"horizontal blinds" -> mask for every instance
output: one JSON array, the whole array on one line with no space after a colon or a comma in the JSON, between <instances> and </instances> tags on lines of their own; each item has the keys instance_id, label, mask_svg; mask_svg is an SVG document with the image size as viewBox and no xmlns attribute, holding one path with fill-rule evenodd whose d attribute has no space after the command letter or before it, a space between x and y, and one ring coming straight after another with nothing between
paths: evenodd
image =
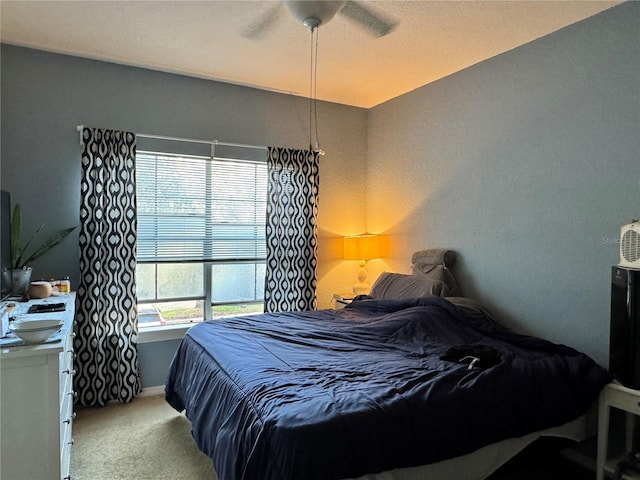
<instances>
[{"instance_id":1,"label":"horizontal blinds","mask_svg":"<svg viewBox=\"0 0 640 480\"><path fill-rule=\"evenodd\" d=\"M265 231L267 176L266 163L239 159L165 154L138 151L136 158L136 185L138 217L137 258L139 262L180 262L230 260L251 260L266 258Z\"/></svg>"}]
</instances>

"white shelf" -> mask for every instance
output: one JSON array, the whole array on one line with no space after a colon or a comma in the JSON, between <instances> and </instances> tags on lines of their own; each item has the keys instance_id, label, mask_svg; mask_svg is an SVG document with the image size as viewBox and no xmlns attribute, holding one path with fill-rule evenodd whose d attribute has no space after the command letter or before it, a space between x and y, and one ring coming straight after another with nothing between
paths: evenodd
<instances>
[{"instance_id":1,"label":"white shelf","mask_svg":"<svg viewBox=\"0 0 640 480\"><path fill-rule=\"evenodd\" d=\"M613 479L613 476L617 467L618 463L624 459L625 455L619 455L607 461L607 462L604 468L605 476ZM640 480L640 475L636 474L624 473L621 478L623 480Z\"/></svg>"},{"instance_id":2,"label":"white shelf","mask_svg":"<svg viewBox=\"0 0 640 480\"><path fill-rule=\"evenodd\" d=\"M601 392L599 402L598 437L596 480L602 480L613 475L619 462L631 451L633 430L636 415L640 415L640 391L623 386L616 382L607 385ZM610 411L611 407L619 409L627 413L626 432L626 452L613 458L608 458L607 451L608 446ZM623 474L622 478L625 480L640 480L640 475L630 474Z\"/></svg>"}]
</instances>

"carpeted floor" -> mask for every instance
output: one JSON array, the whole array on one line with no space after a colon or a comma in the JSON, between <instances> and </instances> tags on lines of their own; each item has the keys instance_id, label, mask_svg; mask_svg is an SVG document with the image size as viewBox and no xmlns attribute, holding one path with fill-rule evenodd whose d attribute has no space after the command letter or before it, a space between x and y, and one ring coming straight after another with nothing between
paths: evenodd
<instances>
[{"instance_id":1,"label":"carpeted floor","mask_svg":"<svg viewBox=\"0 0 640 480\"><path fill-rule=\"evenodd\" d=\"M197 449L190 432L190 423L183 414L179 414L166 403L162 395L138 398L130 404L112 404L102 409L80 409L73 426L74 445L72 449L71 473L73 480L217 480L211 461ZM591 480L596 477L594 473L580 468L561 458L558 453L561 447L551 442L541 442L531 446L491 476L489 480Z\"/></svg>"},{"instance_id":2,"label":"carpeted floor","mask_svg":"<svg viewBox=\"0 0 640 480\"><path fill-rule=\"evenodd\" d=\"M138 398L129 404L111 404L103 408L80 409L73 425L74 445L72 449L71 472L73 480L218 480L210 459L198 450L191 436L189 421L166 403L162 395Z\"/></svg>"}]
</instances>

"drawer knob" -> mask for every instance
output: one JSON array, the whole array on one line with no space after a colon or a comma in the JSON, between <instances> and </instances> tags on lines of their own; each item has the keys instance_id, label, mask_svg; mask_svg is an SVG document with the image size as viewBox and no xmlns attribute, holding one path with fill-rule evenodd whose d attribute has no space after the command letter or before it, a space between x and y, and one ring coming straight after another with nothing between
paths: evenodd
<instances>
[{"instance_id":1,"label":"drawer knob","mask_svg":"<svg viewBox=\"0 0 640 480\"><path fill-rule=\"evenodd\" d=\"M73 438L68 442L68 446L69 445L73 446L74 444L74 440Z\"/></svg>"},{"instance_id":2,"label":"drawer knob","mask_svg":"<svg viewBox=\"0 0 640 480\"><path fill-rule=\"evenodd\" d=\"M67 394L73 397L73 398L77 398L78 394L77 392L73 391L72 391Z\"/></svg>"},{"instance_id":3,"label":"drawer knob","mask_svg":"<svg viewBox=\"0 0 640 480\"><path fill-rule=\"evenodd\" d=\"M62 372L62 373L74 375L76 374L76 370L74 369L67 369Z\"/></svg>"}]
</instances>

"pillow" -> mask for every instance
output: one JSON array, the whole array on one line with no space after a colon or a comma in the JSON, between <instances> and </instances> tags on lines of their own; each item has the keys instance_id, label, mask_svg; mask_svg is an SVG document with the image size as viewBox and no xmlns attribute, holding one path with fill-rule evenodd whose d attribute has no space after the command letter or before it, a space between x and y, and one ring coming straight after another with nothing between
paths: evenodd
<instances>
[{"instance_id":1,"label":"pillow","mask_svg":"<svg viewBox=\"0 0 640 480\"><path fill-rule=\"evenodd\" d=\"M376 299L404 299L428 296L443 296L447 291L446 285L443 282L423 276L407 275L387 272L383 272L374 283L372 287L369 295Z\"/></svg>"}]
</instances>

